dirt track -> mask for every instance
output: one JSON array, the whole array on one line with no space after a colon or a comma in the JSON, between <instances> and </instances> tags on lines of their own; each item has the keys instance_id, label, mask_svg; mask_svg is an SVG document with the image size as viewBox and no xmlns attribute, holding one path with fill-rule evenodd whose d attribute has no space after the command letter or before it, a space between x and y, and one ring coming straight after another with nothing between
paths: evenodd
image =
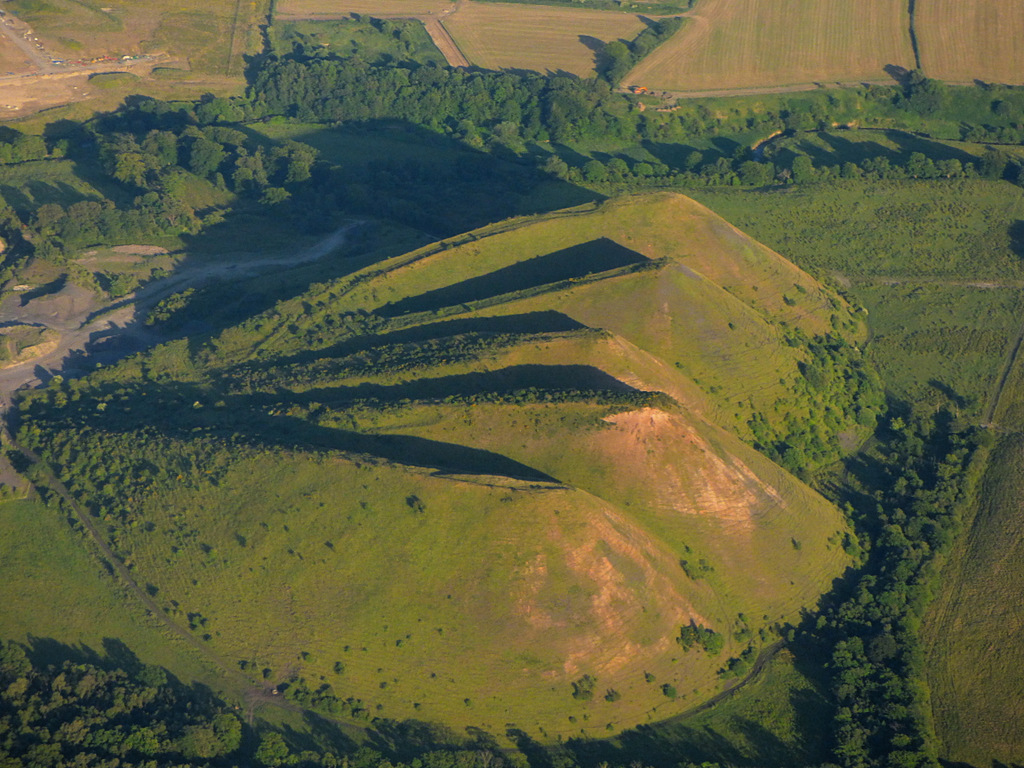
<instances>
[{"instance_id":1,"label":"dirt track","mask_svg":"<svg viewBox=\"0 0 1024 768\"><path fill-rule=\"evenodd\" d=\"M16 296L7 298L0 306L0 322L27 322L52 328L60 334L56 348L43 356L0 370L0 413L9 406L15 390L39 385L50 374L65 370L68 358L74 353L85 353L90 343L101 339L118 338L122 355L154 345L162 340L159 334L135 322L136 318L168 295L219 277L246 278L273 270L286 269L318 260L341 247L354 224L348 224L299 254L286 258L255 259L250 257L229 261L182 268L165 279L150 283L128 297L102 306L75 298L83 290L72 285L62 291L60 299L36 299L22 308ZM52 308L47 304L65 298L63 310Z\"/></svg>"},{"instance_id":2,"label":"dirt track","mask_svg":"<svg viewBox=\"0 0 1024 768\"><path fill-rule=\"evenodd\" d=\"M84 64L56 64L57 58L45 50L31 35L31 28L7 11L0 18L0 36L20 51L27 59L19 70L28 69L0 76L0 119L19 116L51 107L84 100L89 97L88 80L90 75L107 72L136 72L147 75L155 65L169 63L169 58L162 54L129 61L113 60Z\"/></svg>"},{"instance_id":3,"label":"dirt track","mask_svg":"<svg viewBox=\"0 0 1024 768\"><path fill-rule=\"evenodd\" d=\"M129 335L139 348L153 345L161 340L158 334L139 326L135 320L140 311L172 293L219 276L250 277L267 271L293 267L318 260L341 248L353 224L348 224L299 254L288 258L247 259L186 268L163 280L150 284L129 298L95 310L96 303L83 297L89 292L72 285L64 297L51 298L42 310L33 301L21 308L18 296L9 297L0 308L0 321L23 320L53 328L61 334L56 349L41 357L0 370L0 413L9 407L16 389L39 384L44 371L56 372L64 369L67 356L76 351L85 352L96 335ZM41 468L46 486L62 497L72 510L95 546L100 559L108 563L114 574L148 613L217 668L234 687L243 692L250 724L256 707L266 704L298 712L302 709L276 695L264 686L254 682L169 616L140 586L126 566L115 554L87 511L81 508L69 491L36 454L7 436L7 442Z\"/></svg>"},{"instance_id":4,"label":"dirt track","mask_svg":"<svg viewBox=\"0 0 1024 768\"><path fill-rule=\"evenodd\" d=\"M34 44L25 37L29 32L29 27L9 13L5 13L0 23L0 33L4 36L27 56L30 62L39 69L40 73L56 72L60 70L52 63L52 58L44 53L40 45Z\"/></svg>"},{"instance_id":5,"label":"dirt track","mask_svg":"<svg viewBox=\"0 0 1024 768\"><path fill-rule=\"evenodd\" d=\"M461 51L455 41L445 27L440 19L432 18L428 20L421 19L428 34L435 45L444 56L450 67L470 67L470 62Z\"/></svg>"}]
</instances>

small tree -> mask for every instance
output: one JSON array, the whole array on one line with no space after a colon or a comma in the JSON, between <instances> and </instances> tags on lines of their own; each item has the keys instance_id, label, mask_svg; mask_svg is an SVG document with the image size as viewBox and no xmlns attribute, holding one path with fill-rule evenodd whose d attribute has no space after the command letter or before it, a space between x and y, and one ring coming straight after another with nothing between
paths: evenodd
<instances>
[{"instance_id":1,"label":"small tree","mask_svg":"<svg viewBox=\"0 0 1024 768\"><path fill-rule=\"evenodd\" d=\"M596 678L590 675L585 675L572 683L572 697L579 700L590 700L593 696L593 691L596 684Z\"/></svg>"},{"instance_id":2,"label":"small tree","mask_svg":"<svg viewBox=\"0 0 1024 768\"><path fill-rule=\"evenodd\" d=\"M263 765L273 768L282 764L289 757L289 750L282 736L278 733L274 732L270 732L263 736L255 754L256 760Z\"/></svg>"}]
</instances>

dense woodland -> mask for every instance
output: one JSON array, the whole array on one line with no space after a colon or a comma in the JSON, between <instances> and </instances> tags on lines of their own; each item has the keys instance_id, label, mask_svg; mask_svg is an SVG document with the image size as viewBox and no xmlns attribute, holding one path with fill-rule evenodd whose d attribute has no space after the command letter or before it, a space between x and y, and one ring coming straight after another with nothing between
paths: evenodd
<instances>
[{"instance_id":1,"label":"dense woodland","mask_svg":"<svg viewBox=\"0 0 1024 768\"><path fill-rule=\"evenodd\" d=\"M240 210L259 211L304 232L328 229L339 212L381 212L414 226L430 217L433 210L418 205L440 182L406 160L380 164L374 178L354 178L350 170L321 161L309 146L296 142L270 143L247 132L246 123L274 118L344 125L397 120L424 134L425 144L445 136L480 154L446 177L440 204L492 184L499 202L527 194L540 180L553 177L603 192L647 186L811 184L842 177L937 179L982 176L1024 183L1024 169L997 145L1024 142L1024 89L952 89L912 73L903 87L860 89L851 95L814 97L771 112L743 111L714 116L704 105L640 110L638 98L616 93L610 85L660 32L651 31L651 40L611 49L605 78L593 80L446 69L401 63L385 66L320 57L269 58L252 64L248 97L183 104L138 97L87 124L55 124L43 138L5 129L0 135L0 164L65 158L97 168L122 193L119 199L44 205L30 212L0 205L0 231L10 245L5 274L32 256L58 262L85 246L169 235L196 235ZM855 351L830 337L807 343L806 397L843 397L842 408L869 425L888 407L877 436L879 472L852 460L845 484L822 487L847 509L859 537L846 545L860 556L860 570L824 599L822 611L789 632L796 651L823 663L832 682L832 759L844 768L936 766L918 634L921 615L936 585L936 563L959 531L959 509L972 484L985 435L966 427L945 411L925 416L882 401L877 379ZM406 763L366 748L344 755L327 750L301 751L273 731L254 732L233 711L204 692L184 687L151 666L117 670L86 663L45 664L10 642L0 647L0 766L343 765L359 768L386 765L420 768L482 768L523 763L523 756L500 754L485 743L422 751ZM992 144L974 164L915 153L901 166L883 157L817 166L807 155L773 159L740 145L733 154L693 152L679 165L587 160L561 149L583 141L678 142L745 130L763 133L814 131L849 121L866 105L882 124L928 135ZM835 461L840 452L806 425L794 425L790 435L774 434L755 418L751 425L759 449L793 471ZM71 444L88 447L88 419L100 418L94 406L63 447L70 468L96 484L100 499L107 473L121 470L137 482L163 482L136 468L75 467ZM26 404L25 413L76 404L77 387L58 382ZM233 194L233 205L205 211L189 203L196 181ZM554 757L531 754L530 766L573 766L569 752ZM698 626L681 633L680 645L711 642ZM290 696L295 705L314 706L314 694L297 686ZM174 415L192 395L169 393L165 411ZM406 197L387 194L405 186L423 193ZM31 421L21 437L38 448ZM133 392L110 391L110 401L129 400Z\"/></svg>"}]
</instances>

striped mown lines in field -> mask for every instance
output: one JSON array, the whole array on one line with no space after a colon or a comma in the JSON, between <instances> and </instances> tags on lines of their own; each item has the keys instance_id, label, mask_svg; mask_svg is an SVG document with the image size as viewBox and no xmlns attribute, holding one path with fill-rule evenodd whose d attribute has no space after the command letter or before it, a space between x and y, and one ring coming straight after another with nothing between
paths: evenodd
<instances>
[{"instance_id":1,"label":"striped mown lines in field","mask_svg":"<svg viewBox=\"0 0 1024 768\"><path fill-rule=\"evenodd\" d=\"M979 80L1009 84L1024 84L1024 47L1020 44L1024 36L1024 3L1002 0L916 0L915 25L923 69L929 77L955 82Z\"/></svg>"},{"instance_id":2,"label":"striped mown lines in field","mask_svg":"<svg viewBox=\"0 0 1024 768\"><path fill-rule=\"evenodd\" d=\"M583 76L593 76L597 53L604 43L617 39L633 39L645 26L639 16L624 13L514 4L465 2L457 11L446 18L445 25L470 61L479 66L492 69L514 68L548 72L564 71Z\"/></svg>"},{"instance_id":3,"label":"striped mown lines in field","mask_svg":"<svg viewBox=\"0 0 1024 768\"><path fill-rule=\"evenodd\" d=\"M778 0L769 4L761 0L703 0L688 17L688 22L680 32L641 62L626 78L627 83L675 91L770 87L819 82L826 83L887 79L886 68L892 66L913 68L914 59L905 0L872 0L855 4L842 0Z\"/></svg>"},{"instance_id":4,"label":"striped mown lines in field","mask_svg":"<svg viewBox=\"0 0 1024 768\"><path fill-rule=\"evenodd\" d=\"M347 17L353 13L378 17L417 17L427 15L436 15L453 6L452 0L280 0L275 7L275 20L304 19L335 19Z\"/></svg>"}]
</instances>

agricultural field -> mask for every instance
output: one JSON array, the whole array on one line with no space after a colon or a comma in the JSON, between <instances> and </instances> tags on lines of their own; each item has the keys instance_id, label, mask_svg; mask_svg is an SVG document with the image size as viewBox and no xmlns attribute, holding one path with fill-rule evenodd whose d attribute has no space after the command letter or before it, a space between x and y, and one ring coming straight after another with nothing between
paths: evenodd
<instances>
[{"instance_id":1,"label":"agricultural field","mask_svg":"<svg viewBox=\"0 0 1024 768\"><path fill-rule=\"evenodd\" d=\"M681 31L642 61L626 76L624 83L672 91L737 91L775 88L802 84L871 81L891 82L885 67L914 67L905 0L876 0L870 3L850 3L843 0L780 0L768 3L761 0L701 0Z\"/></svg>"},{"instance_id":2,"label":"agricultural field","mask_svg":"<svg viewBox=\"0 0 1024 768\"><path fill-rule=\"evenodd\" d=\"M1018 43L1024 36L1024 7L1021 3L996 0L920 0L916 5L915 23L922 68L928 76L951 82L970 82L980 80L991 83L1024 84L1024 51Z\"/></svg>"},{"instance_id":3,"label":"agricultural field","mask_svg":"<svg viewBox=\"0 0 1024 768\"><path fill-rule=\"evenodd\" d=\"M1024 734L1018 726L1024 716L1024 647L1019 640L1023 621L1021 585L1024 581L1024 531L1022 509L1024 494L1024 444L1019 421L1005 423L1012 433L998 438L965 533L942 573L942 587L926 621L928 683L931 687L935 725L942 748L939 756L956 763L977 765L1019 762L1024 751Z\"/></svg>"},{"instance_id":4,"label":"agricultural field","mask_svg":"<svg viewBox=\"0 0 1024 768\"><path fill-rule=\"evenodd\" d=\"M585 77L594 75L597 56L604 43L618 39L630 40L644 28L644 22L637 15L619 12L525 4L478 2L463 2L457 6L426 0L388 0L379 3L366 0L349 0L327 3L322 0L286 0L275 8L275 23L302 20L340 19L353 14L384 18L418 17L435 26L442 17L444 26L471 64L489 69L515 69L545 72L566 72Z\"/></svg>"},{"instance_id":5,"label":"agricultural field","mask_svg":"<svg viewBox=\"0 0 1024 768\"><path fill-rule=\"evenodd\" d=\"M454 3L450 0L279 0L274 7L274 22L303 19L337 19L357 14L380 18L397 17L413 17L429 15L437 15L444 11L452 9Z\"/></svg>"},{"instance_id":6,"label":"agricultural field","mask_svg":"<svg viewBox=\"0 0 1024 768\"><path fill-rule=\"evenodd\" d=\"M263 0L182 0L169 7L142 0L127 0L109 6L98 0L14 0L8 4L11 11L31 26L49 51L68 60L90 60L97 57L165 53L171 57L187 59L192 70L201 73L240 75L242 70L242 54L256 52L262 45L257 24L266 16L267 8Z\"/></svg>"},{"instance_id":7,"label":"agricultural field","mask_svg":"<svg viewBox=\"0 0 1024 768\"><path fill-rule=\"evenodd\" d=\"M622 13L527 5L467 2L445 20L445 24L463 52L473 64L490 69L520 69L555 73L561 71L583 76L593 76L598 53L605 43L618 39L631 40L646 26L639 16Z\"/></svg>"}]
</instances>

